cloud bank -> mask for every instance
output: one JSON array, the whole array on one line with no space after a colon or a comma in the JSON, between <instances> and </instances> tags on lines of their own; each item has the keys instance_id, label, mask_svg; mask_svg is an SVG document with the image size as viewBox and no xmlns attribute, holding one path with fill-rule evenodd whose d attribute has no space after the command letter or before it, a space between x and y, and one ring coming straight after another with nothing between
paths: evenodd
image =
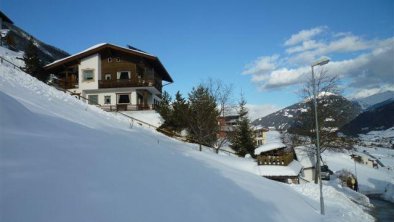
<instances>
[{"instance_id":1,"label":"cloud bank","mask_svg":"<svg viewBox=\"0 0 394 222\"><path fill-rule=\"evenodd\" d=\"M279 89L305 82L305 78L309 77L311 72L310 64L323 56L331 57L331 62L325 65L325 69L331 74L338 75L347 82L346 87L353 89L353 97L367 96L382 89L390 89L394 90L394 37L383 39L367 39L348 33L334 33L329 31L328 27L322 27L324 26L300 31L294 34L283 43L283 52L274 55L262 56L244 67L242 74L251 76L251 81L257 85L261 90Z\"/></svg>"}]
</instances>

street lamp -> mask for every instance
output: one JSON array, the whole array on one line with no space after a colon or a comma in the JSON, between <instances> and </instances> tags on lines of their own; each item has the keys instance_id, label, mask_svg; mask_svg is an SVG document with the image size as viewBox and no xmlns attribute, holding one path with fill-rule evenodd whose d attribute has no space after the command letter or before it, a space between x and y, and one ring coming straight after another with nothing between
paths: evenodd
<instances>
[{"instance_id":1,"label":"street lamp","mask_svg":"<svg viewBox=\"0 0 394 222\"><path fill-rule=\"evenodd\" d=\"M327 58L322 58L311 65L312 72L313 92L314 111L315 117L315 126L316 136L317 156L317 163L316 165L318 178L319 182L320 190L320 206L321 214L324 215L325 213L324 206L324 202L322 190L321 170L320 159L320 141L319 137L318 120L317 108L316 95L316 87L314 71L314 67L317 66L321 66L327 64L330 60Z\"/></svg>"}]
</instances>

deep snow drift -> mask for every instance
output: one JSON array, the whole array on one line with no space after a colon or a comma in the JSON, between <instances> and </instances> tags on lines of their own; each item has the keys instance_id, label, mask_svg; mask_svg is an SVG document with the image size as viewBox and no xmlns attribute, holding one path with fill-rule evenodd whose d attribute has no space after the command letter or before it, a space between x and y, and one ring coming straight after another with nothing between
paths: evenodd
<instances>
[{"instance_id":1,"label":"deep snow drift","mask_svg":"<svg viewBox=\"0 0 394 222\"><path fill-rule=\"evenodd\" d=\"M288 185L276 182L257 176L255 172L255 163L251 160L196 151L197 146L177 141L137 124L131 127L128 119L105 112L93 106L88 105L48 86L27 75L4 64L0 64L0 192L0 221L174 221L347 221L351 220L372 221L371 217L355 204L343 209L340 203L347 204L347 197L328 196L327 215L323 217L319 215L318 203L310 193L315 193L316 187L308 188L305 196Z\"/></svg>"}]
</instances>

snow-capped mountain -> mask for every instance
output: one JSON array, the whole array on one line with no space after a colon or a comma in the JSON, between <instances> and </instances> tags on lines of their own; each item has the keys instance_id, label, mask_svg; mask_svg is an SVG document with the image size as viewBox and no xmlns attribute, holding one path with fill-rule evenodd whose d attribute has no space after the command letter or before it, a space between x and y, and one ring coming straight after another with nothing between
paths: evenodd
<instances>
[{"instance_id":1,"label":"snow-capped mountain","mask_svg":"<svg viewBox=\"0 0 394 222\"><path fill-rule=\"evenodd\" d=\"M355 135L363 133L367 133L374 130L385 130L389 128L394 127L394 99L390 99L377 104L372 106L364 112L362 113L350 122L342 127L341 130L344 133L348 135Z\"/></svg>"},{"instance_id":2,"label":"snow-capped mountain","mask_svg":"<svg viewBox=\"0 0 394 222\"><path fill-rule=\"evenodd\" d=\"M8 35L12 39L13 43L10 48L16 51L24 51L29 42L31 36L35 45L38 49L38 55L44 63L49 63L56 60L63 58L70 55L68 53L60 49L45 43L32 36L32 35L15 25L8 22L3 22L3 27L0 28L9 30Z\"/></svg>"},{"instance_id":3,"label":"snow-capped mountain","mask_svg":"<svg viewBox=\"0 0 394 222\"><path fill-rule=\"evenodd\" d=\"M364 110L374 105L385 101L390 99L394 99L394 91L386 91L384 92L375 94L364 98L356 99L353 101L357 101L361 106Z\"/></svg>"},{"instance_id":4,"label":"snow-capped mountain","mask_svg":"<svg viewBox=\"0 0 394 222\"><path fill-rule=\"evenodd\" d=\"M303 101L287 107L276 112L261 118L257 119L252 122L253 125L260 125L264 127L270 128L274 128L278 130L287 130L295 124L299 118L301 114L308 111L307 101ZM327 102L323 105L332 107L330 108L338 107L342 107L343 110L338 110L341 115L336 118L332 117L327 117L327 121L334 121L333 125L342 126L354 118L361 113L361 107L358 103L352 102L343 97L338 95L331 94L326 97Z\"/></svg>"}]
</instances>

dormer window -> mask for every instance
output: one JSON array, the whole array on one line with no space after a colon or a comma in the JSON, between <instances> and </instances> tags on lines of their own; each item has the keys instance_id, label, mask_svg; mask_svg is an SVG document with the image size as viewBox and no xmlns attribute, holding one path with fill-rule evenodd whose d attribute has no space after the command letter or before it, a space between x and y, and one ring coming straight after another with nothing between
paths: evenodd
<instances>
[{"instance_id":1,"label":"dormer window","mask_svg":"<svg viewBox=\"0 0 394 222\"><path fill-rule=\"evenodd\" d=\"M94 70L92 69L87 69L82 71L83 76L83 80L86 81L94 80Z\"/></svg>"}]
</instances>

